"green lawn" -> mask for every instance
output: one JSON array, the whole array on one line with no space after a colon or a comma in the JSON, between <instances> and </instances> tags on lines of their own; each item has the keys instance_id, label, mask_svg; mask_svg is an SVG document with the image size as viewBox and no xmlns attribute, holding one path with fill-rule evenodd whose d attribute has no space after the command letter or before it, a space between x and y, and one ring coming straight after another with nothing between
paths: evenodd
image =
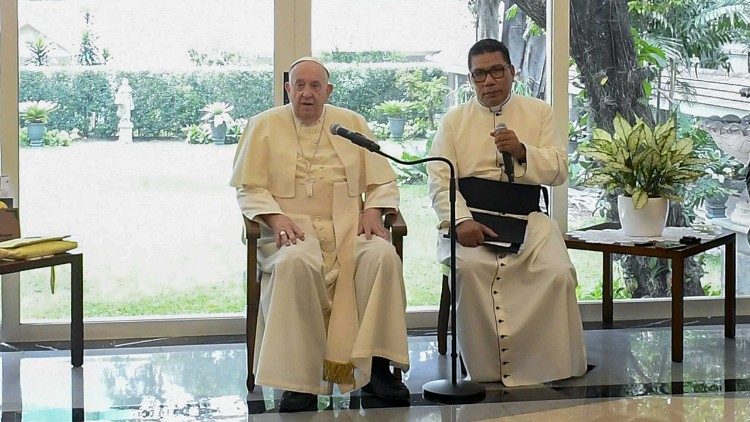
<instances>
[{"instance_id":1,"label":"green lawn","mask_svg":"<svg viewBox=\"0 0 750 422\"><path fill-rule=\"evenodd\" d=\"M23 235L70 234L84 254L85 312L87 318L241 312L244 308L243 277L244 247L241 241L241 220L232 188L228 184L235 146L189 145L181 142L155 141L127 145L103 141L83 141L69 147L21 148L21 218ZM404 268L409 306L437 305L440 293L441 278L435 257L437 219L427 198L426 184L401 187L402 209L409 231L404 247ZM65 319L69 314L69 270L59 267L55 294L50 293L48 269L23 273L21 307L23 321L38 319ZM596 253L570 251L579 276L579 299L601 297L601 255ZM707 267L711 274L705 279L719 289L719 257L710 257Z\"/></svg>"}]
</instances>

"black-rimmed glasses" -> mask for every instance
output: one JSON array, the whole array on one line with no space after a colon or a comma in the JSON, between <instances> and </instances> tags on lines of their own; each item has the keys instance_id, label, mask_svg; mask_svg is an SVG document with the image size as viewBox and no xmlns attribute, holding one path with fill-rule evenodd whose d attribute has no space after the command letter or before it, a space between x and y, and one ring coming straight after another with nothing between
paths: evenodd
<instances>
[{"instance_id":1,"label":"black-rimmed glasses","mask_svg":"<svg viewBox=\"0 0 750 422\"><path fill-rule=\"evenodd\" d=\"M470 73L471 76L475 82L484 82L489 74L496 80L501 79L505 76L506 70L509 66L500 65L490 68L489 70L485 69L476 69Z\"/></svg>"}]
</instances>

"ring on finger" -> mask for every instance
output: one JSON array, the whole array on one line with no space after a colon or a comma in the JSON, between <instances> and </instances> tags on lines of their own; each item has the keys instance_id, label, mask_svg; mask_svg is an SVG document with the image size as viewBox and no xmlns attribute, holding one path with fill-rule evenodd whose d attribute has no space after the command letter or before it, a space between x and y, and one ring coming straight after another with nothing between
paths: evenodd
<instances>
[{"instance_id":1,"label":"ring on finger","mask_svg":"<svg viewBox=\"0 0 750 422\"><path fill-rule=\"evenodd\" d=\"M287 232L283 230L282 229L279 233L280 236L287 236Z\"/></svg>"}]
</instances>

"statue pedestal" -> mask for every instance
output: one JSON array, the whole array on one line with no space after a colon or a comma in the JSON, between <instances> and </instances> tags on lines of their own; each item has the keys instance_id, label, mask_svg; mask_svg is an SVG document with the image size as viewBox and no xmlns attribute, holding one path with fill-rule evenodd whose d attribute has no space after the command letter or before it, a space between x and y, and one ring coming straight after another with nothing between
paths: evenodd
<instances>
[{"instance_id":1,"label":"statue pedestal","mask_svg":"<svg viewBox=\"0 0 750 422\"><path fill-rule=\"evenodd\" d=\"M747 227L750 226L750 204L744 200L740 199L735 206L735 207L730 216L730 220L734 223L738 225Z\"/></svg>"},{"instance_id":2,"label":"statue pedestal","mask_svg":"<svg viewBox=\"0 0 750 422\"><path fill-rule=\"evenodd\" d=\"M734 222L729 218L720 218L716 219L710 219L707 221L721 227L735 232L737 256L736 257L736 269L737 295L746 295L750 294L750 245L748 241L748 233L749 227L746 225L741 225Z\"/></svg>"},{"instance_id":3,"label":"statue pedestal","mask_svg":"<svg viewBox=\"0 0 750 422\"><path fill-rule=\"evenodd\" d=\"M120 122L118 125L118 142L123 143L133 143L132 132L133 134L133 129L134 125L130 122Z\"/></svg>"}]
</instances>

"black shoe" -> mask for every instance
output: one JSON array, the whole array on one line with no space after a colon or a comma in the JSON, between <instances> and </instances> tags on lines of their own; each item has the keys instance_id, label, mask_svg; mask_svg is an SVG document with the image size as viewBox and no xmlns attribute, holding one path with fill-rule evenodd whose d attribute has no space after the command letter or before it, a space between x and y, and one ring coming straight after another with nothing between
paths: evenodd
<instances>
[{"instance_id":1,"label":"black shoe","mask_svg":"<svg viewBox=\"0 0 750 422\"><path fill-rule=\"evenodd\" d=\"M384 366L382 362L376 362L377 359L385 359L376 357L373 360L373 368L370 382L362 388L363 391L372 394L382 400L392 402L405 402L410 400L410 393L405 384L391 373L386 360Z\"/></svg>"},{"instance_id":2,"label":"black shoe","mask_svg":"<svg viewBox=\"0 0 750 422\"><path fill-rule=\"evenodd\" d=\"M308 411L317 411L317 396L313 394L290 391L285 391L282 395L280 402L279 411L280 413L284 413Z\"/></svg>"}]
</instances>

